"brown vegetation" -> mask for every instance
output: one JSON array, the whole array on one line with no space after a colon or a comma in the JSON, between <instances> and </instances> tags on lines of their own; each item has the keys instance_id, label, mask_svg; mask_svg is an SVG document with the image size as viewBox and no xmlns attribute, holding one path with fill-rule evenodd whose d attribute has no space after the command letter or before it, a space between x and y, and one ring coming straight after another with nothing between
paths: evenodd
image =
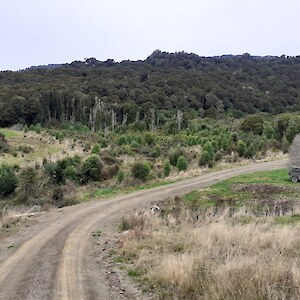
<instances>
[{"instance_id":1,"label":"brown vegetation","mask_svg":"<svg viewBox=\"0 0 300 300\"><path fill-rule=\"evenodd\" d=\"M167 204L158 215L149 212L136 214L123 220L122 224L126 224L125 231L120 242L119 255L135 266L136 270L135 274L141 274L140 278L158 293L160 299L300 299L300 264L298 258L300 254L300 225L296 224L292 226L274 225L275 217L271 215L257 218L251 213L242 208L234 212L229 208L217 211L213 208L202 209L201 216L195 219L191 211L183 208L177 198L175 203ZM287 213L286 217L296 213L295 209Z\"/></svg>"}]
</instances>

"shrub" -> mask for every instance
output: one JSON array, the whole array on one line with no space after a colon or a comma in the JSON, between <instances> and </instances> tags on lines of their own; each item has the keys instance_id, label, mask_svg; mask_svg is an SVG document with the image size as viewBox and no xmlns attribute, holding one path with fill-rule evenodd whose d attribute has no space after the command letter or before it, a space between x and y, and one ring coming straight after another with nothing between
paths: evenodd
<instances>
[{"instance_id":1,"label":"shrub","mask_svg":"<svg viewBox=\"0 0 300 300\"><path fill-rule=\"evenodd\" d=\"M18 196L20 197L20 200L25 202L29 200L31 198L35 198L37 194L37 171L32 167L28 167L23 170L19 176Z\"/></svg>"},{"instance_id":2,"label":"shrub","mask_svg":"<svg viewBox=\"0 0 300 300\"><path fill-rule=\"evenodd\" d=\"M82 178L82 182L85 183L89 182L90 181L100 181L101 179L101 173L103 166L103 165L100 159L96 156L90 156L83 164L81 170Z\"/></svg>"},{"instance_id":3,"label":"shrub","mask_svg":"<svg viewBox=\"0 0 300 300\"><path fill-rule=\"evenodd\" d=\"M185 156L186 152L185 154L185 149L182 147L175 147L177 148L172 148L170 151L168 157L169 155L169 160L171 164L171 165L175 166L177 165L177 161L180 156Z\"/></svg>"},{"instance_id":4,"label":"shrub","mask_svg":"<svg viewBox=\"0 0 300 300\"><path fill-rule=\"evenodd\" d=\"M0 196L6 196L12 193L15 189L17 185L17 178L16 176L14 167L4 164L0 166Z\"/></svg>"},{"instance_id":5,"label":"shrub","mask_svg":"<svg viewBox=\"0 0 300 300\"><path fill-rule=\"evenodd\" d=\"M203 166L210 165L212 164L211 155L206 151L202 151L199 161L199 166Z\"/></svg>"},{"instance_id":6,"label":"shrub","mask_svg":"<svg viewBox=\"0 0 300 300\"><path fill-rule=\"evenodd\" d=\"M187 169L188 162L187 161L185 157L184 156L180 156L177 161L176 167L177 167L179 171L182 171Z\"/></svg>"},{"instance_id":7,"label":"shrub","mask_svg":"<svg viewBox=\"0 0 300 300\"><path fill-rule=\"evenodd\" d=\"M245 157L248 158L252 158L255 154L255 149L252 143L247 147L245 154Z\"/></svg>"},{"instance_id":8,"label":"shrub","mask_svg":"<svg viewBox=\"0 0 300 300\"><path fill-rule=\"evenodd\" d=\"M149 177L150 171L150 167L148 163L144 162L138 162L133 165L131 170L134 177L134 178L144 180L142 181L146 181Z\"/></svg>"},{"instance_id":9,"label":"shrub","mask_svg":"<svg viewBox=\"0 0 300 300\"><path fill-rule=\"evenodd\" d=\"M67 179L72 181L76 181L77 179L77 171L74 166L70 165L69 165L64 169L63 173L64 181Z\"/></svg>"},{"instance_id":10,"label":"shrub","mask_svg":"<svg viewBox=\"0 0 300 300\"><path fill-rule=\"evenodd\" d=\"M125 136L121 136L118 141L118 145L121 146L122 145L126 145L127 143Z\"/></svg>"},{"instance_id":11,"label":"shrub","mask_svg":"<svg viewBox=\"0 0 300 300\"><path fill-rule=\"evenodd\" d=\"M100 152L101 147L100 146L99 144L95 144L92 149L92 154L99 154Z\"/></svg>"},{"instance_id":12,"label":"shrub","mask_svg":"<svg viewBox=\"0 0 300 300\"><path fill-rule=\"evenodd\" d=\"M125 176L124 172L120 171L117 175L117 180L118 182L122 182L125 178Z\"/></svg>"},{"instance_id":13,"label":"shrub","mask_svg":"<svg viewBox=\"0 0 300 300\"><path fill-rule=\"evenodd\" d=\"M215 152L214 150L211 142L206 142L204 146L203 147L203 152L207 152L209 157L209 161L213 161L214 159Z\"/></svg>"},{"instance_id":14,"label":"shrub","mask_svg":"<svg viewBox=\"0 0 300 300\"><path fill-rule=\"evenodd\" d=\"M240 156L244 156L246 152L247 148L245 143L243 141L239 140L237 144L237 151L239 155Z\"/></svg>"},{"instance_id":15,"label":"shrub","mask_svg":"<svg viewBox=\"0 0 300 300\"><path fill-rule=\"evenodd\" d=\"M164 165L164 176L167 177L170 175L171 169L171 165L169 160L167 160Z\"/></svg>"},{"instance_id":16,"label":"shrub","mask_svg":"<svg viewBox=\"0 0 300 300\"><path fill-rule=\"evenodd\" d=\"M149 133L148 132L145 136L145 142L149 145L151 145L155 144L155 140L153 135Z\"/></svg>"}]
</instances>

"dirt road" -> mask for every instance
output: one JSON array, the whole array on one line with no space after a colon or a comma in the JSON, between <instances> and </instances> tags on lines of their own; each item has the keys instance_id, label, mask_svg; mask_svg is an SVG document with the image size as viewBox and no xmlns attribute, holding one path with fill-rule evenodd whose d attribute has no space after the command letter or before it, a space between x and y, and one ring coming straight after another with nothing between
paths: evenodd
<instances>
[{"instance_id":1,"label":"dirt road","mask_svg":"<svg viewBox=\"0 0 300 300\"><path fill-rule=\"evenodd\" d=\"M110 279L106 263L103 259L107 244L116 231L116 224L123 214L133 209L149 205L151 202L182 194L195 189L205 187L222 180L241 174L264 170L270 170L286 166L286 161L277 161L257 164L207 174L170 185L116 197L107 200L95 201L42 214L41 220L34 225L6 240L0 241L0 299L68 299L72 300L83 299L140 299L141 295L132 290L129 285L125 286L119 283L118 291ZM96 243L94 237L98 238Z\"/></svg>"}]
</instances>

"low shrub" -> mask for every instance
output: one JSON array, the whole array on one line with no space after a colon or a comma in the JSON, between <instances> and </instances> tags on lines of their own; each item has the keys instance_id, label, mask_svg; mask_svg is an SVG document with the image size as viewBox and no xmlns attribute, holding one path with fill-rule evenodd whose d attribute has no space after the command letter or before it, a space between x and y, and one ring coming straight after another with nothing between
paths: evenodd
<instances>
[{"instance_id":1,"label":"low shrub","mask_svg":"<svg viewBox=\"0 0 300 300\"><path fill-rule=\"evenodd\" d=\"M150 172L150 167L148 163L146 162L137 162L132 166L131 170L134 178L139 179L145 181L149 178Z\"/></svg>"}]
</instances>

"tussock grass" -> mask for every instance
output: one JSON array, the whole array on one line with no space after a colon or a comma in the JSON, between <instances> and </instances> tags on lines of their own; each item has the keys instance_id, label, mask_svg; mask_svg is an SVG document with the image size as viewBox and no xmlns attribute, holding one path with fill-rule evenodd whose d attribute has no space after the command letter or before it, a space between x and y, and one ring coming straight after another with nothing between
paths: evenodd
<instances>
[{"instance_id":1,"label":"tussock grass","mask_svg":"<svg viewBox=\"0 0 300 300\"><path fill-rule=\"evenodd\" d=\"M192 212L183 209L179 210L175 207L172 214L158 215L147 212L128 217L126 225L127 232L122 237L120 245L119 254L130 258L129 263L134 265L141 279L158 292L160 299L300 299L300 223L295 222L291 225L274 226L274 216L270 215L258 218L242 208L232 213L229 207L217 212L212 208L206 208L198 220L194 220ZM250 218L251 222L241 222L241 218Z\"/></svg>"},{"instance_id":2,"label":"tussock grass","mask_svg":"<svg viewBox=\"0 0 300 300\"><path fill-rule=\"evenodd\" d=\"M21 218L20 213L20 212L12 208L8 209L6 209L1 212L0 215L0 229L5 228L9 228L16 224L16 223L20 221Z\"/></svg>"}]
</instances>

